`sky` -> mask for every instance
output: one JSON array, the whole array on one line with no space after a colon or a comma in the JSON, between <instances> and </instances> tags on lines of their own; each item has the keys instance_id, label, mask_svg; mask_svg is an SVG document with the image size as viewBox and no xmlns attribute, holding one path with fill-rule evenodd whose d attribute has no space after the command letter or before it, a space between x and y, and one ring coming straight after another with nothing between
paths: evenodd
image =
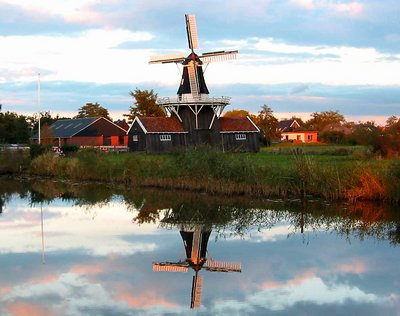
<instances>
[{"instance_id":1,"label":"sky","mask_svg":"<svg viewBox=\"0 0 400 316\"><path fill-rule=\"evenodd\" d=\"M135 89L153 89L160 97L176 95L182 71L176 64L148 65L149 58L153 55L180 53L186 55L190 52L187 43L184 14L196 15L200 47L197 53L229 49L240 50L237 59L209 64L205 71L205 79L212 96L231 96L231 104L225 110L243 109L256 114L264 104L270 106L277 118L288 118L295 115L309 120L311 112L338 111L349 121L374 121L382 125L389 116L400 116L400 3L396 0L377 1L373 0L356 1L346 0L217 0L186 1L136 0L71 0L67 1L51 0L32 1L26 0L0 0L0 102L2 110L28 115L40 111L50 111L51 115L72 116L77 114L79 108L89 102L97 102L108 109L113 120L128 112L133 100L129 92ZM38 103L38 84L39 72L41 93Z\"/></svg>"}]
</instances>

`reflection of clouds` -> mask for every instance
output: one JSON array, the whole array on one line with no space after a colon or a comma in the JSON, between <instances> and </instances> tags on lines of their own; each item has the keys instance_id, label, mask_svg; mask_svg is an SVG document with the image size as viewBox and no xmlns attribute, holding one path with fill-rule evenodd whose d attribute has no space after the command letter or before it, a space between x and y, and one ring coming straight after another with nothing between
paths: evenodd
<instances>
[{"instance_id":1,"label":"reflection of clouds","mask_svg":"<svg viewBox=\"0 0 400 316\"><path fill-rule=\"evenodd\" d=\"M50 312L47 308L33 304L29 303L13 303L8 306L8 311L9 311L11 315L16 316L20 315L39 316L49 316L54 315L54 314Z\"/></svg>"},{"instance_id":2,"label":"reflection of clouds","mask_svg":"<svg viewBox=\"0 0 400 316\"><path fill-rule=\"evenodd\" d=\"M314 276L298 282L291 282L283 283L280 287L277 282L273 287L266 288L248 295L245 299L245 303L228 301L224 302L218 302L218 306L212 307L220 314L229 311L234 306L239 306L241 312L248 313L257 307L261 307L273 311L282 311L300 303L309 303L317 305L324 305L331 304L340 305L350 301L358 303L367 303L384 304L387 300L376 295L363 292L359 288L350 286L345 284L329 285L324 282L321 278Z\"/></svg>"},{"instance_id":3,"label":"reflection of clouds","mask_svg":"<svg viewBox=\"0 0 400 316\"><path fill-rule=\"evenodd\" d=\"M13 288L11 292L5 295L0 298L0 315L7 314L6 310L10 311L11 315L121 315L133 315L133 307L136 313L144 315L156 315L165 313L184 314L183 309L178 304L169 301L162 297L162 293L158 293L151 290L145 290L134 288L128 284L114 287L106 286L97 282L91 282L85 277L71 273L60 274L58 279L51 283L39 284L22 284ZM47 310L41 302L46 302L46 306L52 306L51 311Z\"/></svg>"},{"instance_id":4,"label":"reflection of clouds","mask_svg":"<svg viewBox=\"0 0 400 316\"><path fill-rule=\"evenodd\" d=\"M366 272L366 263L360 259L356 260L357 259L353 260L349 263L347 264L343 264L337 267L338 271L345 273L350 273L361 274Z\"/></svg>"},{"instance_id":5,"label":"reflection of clouds","mask_svg":"<svg viewBox=\"0 0 400 316\"><path fill-rule=\"evenodd\" d=\"M127 255L141 252L154 251L157 247L155 241L135 241L135 236L144 236L157 233L155 225L142 225L139 232L131 222L133 215L127 211L124 203L111 202L101 206L94 206L88 209L59 202L52 204L51 209L47 205L43 205L45 246L46 252L75 249L94 255L107 255L111 253L117 253ZM0 219L0 239L8 242L0 244L0 253L40 252L41 246L40 206L30 207L14 207Z\"/></svg>"}]
</instances>

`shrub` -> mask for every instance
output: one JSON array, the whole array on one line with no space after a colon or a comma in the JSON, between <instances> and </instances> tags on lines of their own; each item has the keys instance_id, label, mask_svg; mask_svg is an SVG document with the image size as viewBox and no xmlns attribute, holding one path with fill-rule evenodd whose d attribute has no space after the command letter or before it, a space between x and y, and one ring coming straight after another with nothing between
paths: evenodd
<instances>
[{"instance_id":1,"label":"shrub","mask_svg":"<svg viewBox=\"0 0 400 316\"><path fill-rule=\"evenodd\" d=\"M37 144L31 144L30 147L30 158L33 159L47 152L51 151L52 146L51 145Z\"/></svg>"},{"instance_id":2,"label":"shrub","mask_svg":"<svg viewBox=\"0 0 400 316\"><path fill-rule=\"evenodd\" d=\"M60 149L61 149L63 153L67 156L72 155L70 154L76 153L79 149L79 145L73 144L64 144L66 145L62 145Z\"/></svg>"}]
</instances>

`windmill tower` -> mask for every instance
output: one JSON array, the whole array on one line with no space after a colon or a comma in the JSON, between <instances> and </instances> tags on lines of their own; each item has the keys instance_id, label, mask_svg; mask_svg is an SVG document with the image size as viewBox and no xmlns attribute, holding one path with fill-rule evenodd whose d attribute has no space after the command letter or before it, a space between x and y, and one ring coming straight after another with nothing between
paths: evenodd
<instances>
[{"instance_id":1,"label":"windmill tower","mask_svg":"<svg viewBox=\"0 0 400 316\"><path fill-rule=\"evenodd\" d=\"M186 255L186 259L175 262L153 262L153 271L158 272L188 272L189 268L193 269L195 273L192 279L191 301L190 308L199 308L201 305L201 299L203 284L203 276L199 273L202 268L208 271L215 272L241 272L241 264L233 262L226 262L211 260L206 258L208 241L212 230L205 225L197 223L198 224L189 224L183 225L180 234L183 240Z\"/></svg>"},{"instance_id":2,"label":"windmill tower","mask_svg":"<svg viewBox=\"0 0 400 316\"><path fill-rule=\"evenodd\" d=\"M186 58L183 54L155 56L150 57L150 64L159 63L172 63L181 64L183 68L181 81L178 89L176 98L161 98L156 102L168 113L178 119L189 134L190 142L195 145L205 143L213 145L219 143L219 127L218 120L224 109L229 103L231 97L210 97L208 88L205 82L204 75L203 65L211 62L235 59L238 51L220 51L204 53L200 55L195 53L195 49L199 49L196 21L194 15L185 15L188 45L191 52Z\"/></svg>"}]
</instances>

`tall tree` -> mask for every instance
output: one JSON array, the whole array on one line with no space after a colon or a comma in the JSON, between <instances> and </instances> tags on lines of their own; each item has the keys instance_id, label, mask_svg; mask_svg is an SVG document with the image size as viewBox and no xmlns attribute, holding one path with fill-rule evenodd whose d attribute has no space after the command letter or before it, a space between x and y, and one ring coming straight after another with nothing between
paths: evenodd
<instances>
[{"instance_id":1,"label":"tall tree","mask_svg":"<svg viewBox=\"0 0 400 316\"><path fill-rule=\"evenodd\" d=\"M29 140L29 126L26 117L23 115L19 115L13 112L7 112L3 113L0 113L0 143L27 143Z\"/></svg>"},{"instance_id":2,"label":"tall tree","mask_svg":"<svg viewBox=\"0 0 400 316\"><path fill-rule=\"evenodd\" d=\"M154 89L148 90L141 90L137 88L135 90L130 92L130 94L135 100L134 104L131 106L128 114L123 114L128 118L128 122L132 122L136 116L143 117L145 116L150 117L165 117L166 115L162 108L156 104L157 98L157 94L152 90Z\"/></svg>"},{"instance_id":3,"label":"tall tree","mask_svg":"<svg viewBox=\"0 0 400 316\"><path fill-rule=\"evenodd\" d=\"M278 119L274 117L272 109L268 106L264 104L258 114L256 118L256 123L260 130L262 139L265 145L270 145L272 141L280 139L279 124Z\"/></svg>"},{"instance_id":4,"label":"tall tree","mask_svg":"<svg viewBox=\"0 0 400 316\"><path fill-rule=\"evenodd\" d=\"M346 122L344 116L337 111L325 111L321 112L315 112L311 114L312 118L305 123L306 127L311 130L318 131L323 131L325 127L329 125L333 125L340 126Z\"/></svg>"},{"instance_id":5,"label":"tall tree","mask_svg":"<svg viewBox=\"0 0 400 316\"><path fill-rule=\"evenodd\" d=\"M250 116L250 113L248 111L244 110L231 110L226 112L222 115L225 117L245 117Z\"/></svg>"},{"instance_id":6,"label":"tall tree","mask_svg":"<svg viewBox=\"0 0 400 316\"><path fill-rule=\"evenodd\" d=\"M231 110L226 112L222 115L225 117L249 117L255 122L257 119L256 115L252 114L245 110Z\"/></svg>"},{"instance_id":7,"label":"tall tree","mask_svg":"<svg viewBox=\"0 0 400 316\"><path fill-rule=\"evenodd\" d=\"M108 119L112 121L112 119L110 118L108 110L100 105L100 104L96 102L97 103L85 103L87 104L78 109L78 114L73 118L99 117L103 117Z\"/></svg>"}]
</instances>

